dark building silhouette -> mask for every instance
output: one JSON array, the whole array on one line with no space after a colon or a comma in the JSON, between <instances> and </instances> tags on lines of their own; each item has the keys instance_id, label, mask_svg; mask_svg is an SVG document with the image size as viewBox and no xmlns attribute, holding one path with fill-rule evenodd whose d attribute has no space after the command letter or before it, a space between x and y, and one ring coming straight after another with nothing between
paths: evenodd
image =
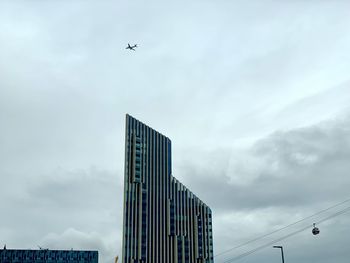
<instances>
[{"instance_id":1,"label":"dark building silhouette","mask_svg":"<svg viewBox=\"0 0 350 263\"><path fill-rule=\"evenodd\" d=\"M124 191L123 252L122 263L213 263L212 214L210 208L175 178L172 176L171 157L171 143L170 139L161 134L127 114L126 119L125 164Z\"/></svg>"},{"instance_id":2,"label":"dark building silhouette","mask_svg":"<svg viewBox=\"0 0 350 263\"><path fill-rule=\"evenodd\" d=\"M6 249L6 247L0 250L0 263L98 263L98 251L88 251L66 250L50 250L46 249L34 250L27 249L29 250Z\"/></svg>"}]
</instances>

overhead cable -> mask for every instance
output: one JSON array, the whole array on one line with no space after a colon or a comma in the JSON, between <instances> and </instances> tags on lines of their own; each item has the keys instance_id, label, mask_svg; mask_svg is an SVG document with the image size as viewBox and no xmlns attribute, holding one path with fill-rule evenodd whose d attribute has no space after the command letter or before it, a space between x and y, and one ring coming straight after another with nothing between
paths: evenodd
<instances>
[{"instance_id":1,"label":"overhead cable","mask_svg":"<svg viewBox=\"0 0 350 263\"><path fill-rule=\"evenodd\" d=\"M322 210L314 214L299 220L295 222L278 229L271 232L258 237L248 241L244 243L219 253L214 256L214 258L228 253L236 249L237 249L266 237L281 231L287 228L295 225L306 220L311 218L315 216L323 213L327 211L343 204L350 201L350 198L343 201L332 206Z\"/></svg>"},{"instance_id":2,"label":"overhead cable","mask_svg":"<svg viewBox=\"0 0 350 263\"><path fill-rule=\"evenodd\" d=\"M304 227L303 228L293 232L280 238L274 240L263 245L257 247L253 249L225 261L222 263L229 263L240 259L258 251L264 248L272 245L278 242L286 239L307 229L311 227L313 225L309 225ZM350 211L350 207L348 207L344 209L339 211L338 212L316 222L316 224L319 224L337 216L338 216Z\"/></svg>"}]
</instances>

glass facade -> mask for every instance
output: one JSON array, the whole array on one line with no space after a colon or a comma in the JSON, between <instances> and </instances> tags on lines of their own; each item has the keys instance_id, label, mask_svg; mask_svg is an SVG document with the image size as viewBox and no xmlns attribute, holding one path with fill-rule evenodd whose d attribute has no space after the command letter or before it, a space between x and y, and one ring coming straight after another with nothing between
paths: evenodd
<instances>
[{"instance_id":1,"label":"glass facade","mask_svg":"<svg viewBox=\"0 0 350 263\"><path fill-rule=\"evenodd\" d=\"M123 263L213 263L212 215L210 208L191 192L172 175L171 166L171 143L170 139L142 123L129 115L126 118L125 153L124 201L123 236Z\"/></svg>"},{"instance_id":2,"label":"glass facade","mask_svg":"<svg viewBox=\"0 0 350 263\"><path fill-rule=\"evenodd\" d=\"M69 263L98 263L98 251L86 251L64 250L49 250L45 249L37 250L24 250L4 249L0 249L0 263Z\"/></svg>"}]
</instances>

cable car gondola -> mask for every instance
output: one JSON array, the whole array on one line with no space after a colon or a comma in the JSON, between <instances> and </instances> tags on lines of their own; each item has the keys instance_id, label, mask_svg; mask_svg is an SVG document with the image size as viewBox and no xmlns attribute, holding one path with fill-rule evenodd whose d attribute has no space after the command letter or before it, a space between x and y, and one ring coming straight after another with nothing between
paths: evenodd
<instances>
[{"instance_id":1,"label":"cable car gondola","mask_svg":"<svg viewBox=\"0 0 350 263\"><path fill-rule=\"evenodd\" d=\"M313 223L313 227L312 232L313 235L318 235L320 232L319 227L318 229L315 225L317 224Z\"/></svg>"}]
</instances>

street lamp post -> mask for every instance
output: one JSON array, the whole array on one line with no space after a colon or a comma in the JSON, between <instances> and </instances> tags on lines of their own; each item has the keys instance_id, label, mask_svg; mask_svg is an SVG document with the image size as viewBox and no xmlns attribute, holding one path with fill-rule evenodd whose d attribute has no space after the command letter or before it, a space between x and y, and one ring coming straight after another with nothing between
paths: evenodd
<instances>
[{"instance_id":1,"label":"street lamp post","mask_svg":"<svg viewBox=\"0 0 350 263\"><path fill-rule=\"evenodd\" d=\"M284 256L283 247L281 246L273 246L273 248L277 248L281 249L282 263L284 263Z\"/></svg>"}]
</instances>

